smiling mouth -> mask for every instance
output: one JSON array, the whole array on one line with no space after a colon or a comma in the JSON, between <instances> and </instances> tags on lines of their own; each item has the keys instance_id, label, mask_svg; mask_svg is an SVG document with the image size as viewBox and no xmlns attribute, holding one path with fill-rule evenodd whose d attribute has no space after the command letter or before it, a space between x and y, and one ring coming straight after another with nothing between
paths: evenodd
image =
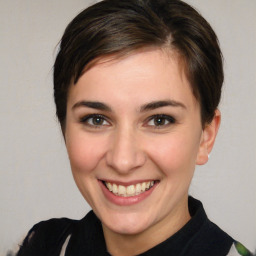
<instances>
[{"instance_id":1,"label":"smiling mouth","mask_svg":"<svg viewBox=\"0 0 256 256\"><path fill-rule=\"evenodd\" d=\"M122 185L117 185L117 184L104 181L102 181L106 188L115 195L117 196L126 197L130 197L139 195L152 188L157 182L158 181L151 181L143 182L131 185L126 186Z\"/></svg>"}]
</instances>

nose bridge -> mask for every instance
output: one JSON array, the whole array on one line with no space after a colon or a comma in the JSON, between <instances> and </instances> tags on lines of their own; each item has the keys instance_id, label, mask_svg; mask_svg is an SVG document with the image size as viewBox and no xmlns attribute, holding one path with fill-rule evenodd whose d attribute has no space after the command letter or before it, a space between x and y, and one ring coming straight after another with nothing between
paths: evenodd
<instances>
[{"instance_id":1,"label":"nose bridge","mask_svg":"<svg viewBox=\"0 0 256 256\"><path fill-rule=\"evenodd\" d=\"M138 167L143 165L145 161L145 157L144 153L142 149L138 144L138 134L135 129L128 126L123 126L118 128L117 128L113 135L112 139L111 144L107 153L107 164L113 168L117 171L121 173L126 173Z\"/></svg>"}]
</instances>

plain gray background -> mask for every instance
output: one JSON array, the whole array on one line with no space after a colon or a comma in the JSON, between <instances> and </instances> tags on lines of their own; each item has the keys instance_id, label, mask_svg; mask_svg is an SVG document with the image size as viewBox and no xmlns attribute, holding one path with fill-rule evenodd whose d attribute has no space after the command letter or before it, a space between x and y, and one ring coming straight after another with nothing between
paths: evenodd
<instances>
[{"instance_id":1,"label":"plain gray background","mask_svg":"<svg viewBox=\"0 0 256 256\"><path fill-rule=\"evenodd\" d=\"M0 255L5 255L7 249L15 249L30 228L38 221L54 217L66 217L80 219L90 209L80 194L74 183L60 130L55 115L52 87L52 67L56 51L55 47L69 21L92 1L78 0L14 0L8 1L0 0L0 122ZM202 200L209 217L231 235L252 250L256 248L256 102L256 74L255 70L256 50L256 0L189 0L188 2L198 9L211 24L218 35L225 59L225 82L222 101L220 108L222 112L222 123L216 143L209 162L206 166L197 168L190 192L194 196Z\"/></svg>"}]
</instances>

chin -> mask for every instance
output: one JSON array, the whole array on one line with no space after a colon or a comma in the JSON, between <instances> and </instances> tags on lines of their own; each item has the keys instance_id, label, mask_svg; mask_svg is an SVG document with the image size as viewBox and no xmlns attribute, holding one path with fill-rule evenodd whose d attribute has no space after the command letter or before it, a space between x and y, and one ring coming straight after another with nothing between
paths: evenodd
<instances>
[{"instance_id":1,"label":"chin","mask_svg":"<svg viewBox=\"0 0 256 256\"><path fill-rule=\"evenodd\" d=\"M135 213L125 214L126 213L122 214L113 214L108 220L104 220L105 218L102 219L103 224L109 229L116 233L126 235L133 235L138 234L144 231L150 226L148 221L145 215L141 216Z\"/></svg>"}]
</instances>

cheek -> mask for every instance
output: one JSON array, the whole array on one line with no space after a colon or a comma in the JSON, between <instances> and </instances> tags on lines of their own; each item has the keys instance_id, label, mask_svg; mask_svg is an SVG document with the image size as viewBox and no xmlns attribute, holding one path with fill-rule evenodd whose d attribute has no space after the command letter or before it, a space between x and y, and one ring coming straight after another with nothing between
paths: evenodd
<instances>
[{"instance_id":1,"label":"cheek","mask_svg":"<svg viewBox=\"0 0 256 256\"><path fill-rule=\"evenodd\" d=\"M67 137L66 145L70 161L71 166L73 173L80 173L87 174L94 170L104 154L104 148L102 144L102 140L100 141L92 136L91 137L87 135L88 136L79 135L77 132L76 134L68 138Z\"/></svg>"},{"instance_id":2,"label":"cheek","mask_svg":"<svg viewBox=\"0 0 256 256\"><path fill-rule=\"evenodd\" d=\"M149 154L153 160L162 171L167 176L179 174L187 174L188 172L193 173L195 166L196 158L199 144L198 140L193 139L196 138L191 136L186 136L183 134L176 134L172 136L163 136L163 138L159 139L155 143L151 143L155 146L151 146L151 151Z\"/></svg>"}]
</instances>

